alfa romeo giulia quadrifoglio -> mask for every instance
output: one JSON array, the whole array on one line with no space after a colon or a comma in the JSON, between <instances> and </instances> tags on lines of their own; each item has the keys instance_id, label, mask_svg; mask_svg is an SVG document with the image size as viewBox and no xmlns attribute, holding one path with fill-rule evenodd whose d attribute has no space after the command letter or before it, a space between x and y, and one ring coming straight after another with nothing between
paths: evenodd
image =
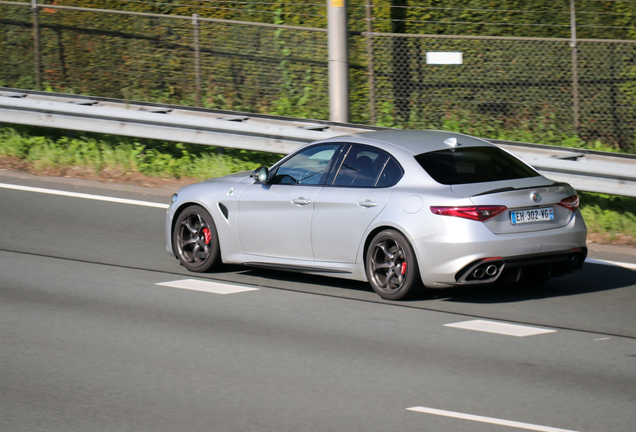
<instances>
[{"instance_id":1,"label":"alfa romeo giulia quadrifoglio","mask_svg":"<svg viewBox=\"0 0 636 432\"><path fill-rule=\"evenodd\" d=\"M521 160L501 148L481 139L453 132L390 130L334 137L309 144L288 155L272 166L212 179L181 188L172 198L166 221L167 249L190 271L205 272L225 263L308 273L367 281L382 298L396 300L412 296L422 288L441 288L461 285L475 287L496 283L537 283L581 268L586 256L586 226L579 210L579 196L569 184L550 180Z\"/></svg>"}]
</instances>

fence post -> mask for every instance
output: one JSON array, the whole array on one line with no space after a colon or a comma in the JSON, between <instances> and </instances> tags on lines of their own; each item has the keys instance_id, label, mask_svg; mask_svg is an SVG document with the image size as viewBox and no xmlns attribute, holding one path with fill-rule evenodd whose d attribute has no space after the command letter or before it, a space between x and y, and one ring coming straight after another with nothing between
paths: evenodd
<instances>
[{"instance_id":1,"label":"fence post","mask_svg":"<svg viewBox=\"0 0 636 432\"><path fill-rule=\"evenodd\" d=\"M40 55L39 20L39 14L38 9L37 0L32 0L31 4L33 15L34 48L35 80L36 90L41 90L41 72Z\"/></svg>"},{"instance_id":2,"label":"fence post","mask_svg":"<svg viewBox=\"0 0 636 432\"><path fill-rule=\"evenodd\" d=\"M573 130L575 134L578 134L579 128L579 101L578 78L578 62L577 43L576 28L575 5L575 0L570 0L571 33L571 40L570 45L572 53L572 87L573 109Z\"/></svg>"},{"instance_id":3,"label":"fence post","mask_svg":"<svg viewBox=\"0 0 636 432\"><path fill-rule=\"evenodd\" d=\"M367 40L368 73L369 91L370 115L371 124L375 126L376 122L375 84L374 67L373 42L371 34L373 31L373 26L372 5L370 4L370 0L366 0L365 8Z\"/></svg>"},{"instance_id":4,"label":"fence post","mask_svg":"<svg viewBox=\"0 0 636 432\"><path fill-rule=\"evenodd\" d=\"M327 0L328 16L328 56L330 120L336 122L348 122L349 115L348 80L347 28L346 4L346 0Z\"/></svg>"},{"instance_id":5,"label":"fence post","mask_svg":"<svg viewBox=\"0 0 636 432\"><path fill-rule=\"evenodd\" d=\"M198 16L196 13L192 15L193 18L192 22L193 26L194 46L195 87L195 102L196 106L201 106L201 91L200 56L199 33L199 27Z\"/></svg>"}]
</instances>

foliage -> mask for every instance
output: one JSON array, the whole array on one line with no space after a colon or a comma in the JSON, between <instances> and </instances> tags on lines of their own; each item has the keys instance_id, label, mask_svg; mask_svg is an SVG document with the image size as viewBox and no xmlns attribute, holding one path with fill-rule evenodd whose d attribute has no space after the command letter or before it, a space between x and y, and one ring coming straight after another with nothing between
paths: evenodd
<instances>
[{"instance_id":1,"label":"foliage","mask_svg":"<svg viewBox=\"0 0 636 432\"><path fill-rule=\"evenodd\" d=\"M89 169L98 174L102 171L134 172L149 176L180 179L184 177L199 179L222 176L235 172L255 169L260 166L273 164L281 156L235 149L224 149L223 153L212 147L148 140L141 141L124 137L84 133L75 133L71 136L64 135L63 131L30 127L15 126L0 128L0 156L13 156L30 163L35 170L74 168Z\"/></svg>"},{"instance_id":2,"label":"foliage","mask_svg":"<svg viewBox=\"0 0 636 432\"><path fill-rule=\"evenodd\" d=\"M314 67L310 66L305 68L301 65L296 65L291 61L298 45L294 39L294 35L279 28L274 33L274 45L280 60L278 67L281 78L280 92L277 98L271 104L270 113L275 115L305 118L326 118L328 114L325 105L321 99L316 97L316 93L322 92L323 94L327 92L325 79L314 79ZM281 8L276 10L275 24L284 24Z\"/></svg>"},{"instance_id":3,"label":"foliage","mask_svg":"<svg viewBox=\"0 0 636 432\"><path fill-rule=\"evenodd\" d=\"M549 41L374 37L375 109L376 125L406 128L447 128L486 137L636 152L636 91L635 44L579 43L580 125L575 134L573 126L571 51L567 40ZM194 69L193 21L63 10L44 7L39 11L43 87L50 91L175 104L308 118L325 119L329 117L326 33L199 21L201 90L198 95ZM544 37L570 37L568 2L505 0L454 0L449 3L436 0L379 0L372 2L375 31L449 35ZM202 17L326 28L325 3L263 2L212 2L200 0L166 0L162 2L122 2L118 0L55 0L55 4L189 17L194 13ZM0 4L0 83L8 87L35 89L32 20L31 8ZM578 2L579 37L636 39L633 22L636 2ZM370 91L366 38L353 34L349 39L351 122L371 124ZM423 56L430 51L463 51L465 65L427 66ZM366 31L364 0L349 0L349 28L354 31Z\"/></svg>"},{"instance_id":4,"label":"foliage","mask_svg":"<svg viewBox=\"0 0 636 432\"><path fill-rule=\"evenodd\" d=\"M618 196L580 192L581 202L581 211L588 226L589 232L606 233L609 237L612 240L621 235L630 237L636 240L636 200L632 198Z\"/></svg>"},{"instance_id":5,"label":"foliage","mask_svg":"<svg viewBox=\"0 0 636 432\"><path fill-rule=\"evenodd\" d=\"M569 2L557 2L546 0L463 0L444 1L438 0L377 0L372 2L374 6L374 30L382 32L400 32L416 34L476 35L531 37L551 37L570 38L570 17ZM578 38L607 39L627 39L636 37L636 28L634 24L636 6L633 2L593 1L576 1L577 34ZM351 20L355 30L364 31L364 0L350 0L349 4L355 18ZM404 29L396 31L396 23L391 18L404 20Z\"/></svg>"}]
</instances>

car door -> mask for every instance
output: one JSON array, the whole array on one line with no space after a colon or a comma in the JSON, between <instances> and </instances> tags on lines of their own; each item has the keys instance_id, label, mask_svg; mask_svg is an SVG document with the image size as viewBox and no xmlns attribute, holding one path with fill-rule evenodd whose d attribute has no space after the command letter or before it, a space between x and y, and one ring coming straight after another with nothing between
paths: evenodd
<instances>
[{"instance_id":1,"label":"car door","mask_svg":"<svg viewBox=\"0 0 636 432\"><path fill-rule=\"evenodd\" d=\"M271 257L306 260L314 260L311 241L311 224L315 199L325 180L331 167L330 162L334 159L341 144L322 144L305 149L285 160L278 166L273 167L270 175L271 179L265 183L257 182L244 188L239 198L238 232L243 253Z\"/></svg>"},{"instance_id":2,"label":"car door","mask_svg":"<svg viewBox=\"0 0 636 432\"><path fill-rule=\"evenodd\" d=\"M346 154L338 168L333 170L326 184L318 193L315 199L312 232L314 258L318 261L352 263L356 262L358 249L363 236L370 224L385 207L393 190L403 173L401 166L388 153L373 147L358 145L352 145L343 150Z\"/></svg>"}]
</instances>

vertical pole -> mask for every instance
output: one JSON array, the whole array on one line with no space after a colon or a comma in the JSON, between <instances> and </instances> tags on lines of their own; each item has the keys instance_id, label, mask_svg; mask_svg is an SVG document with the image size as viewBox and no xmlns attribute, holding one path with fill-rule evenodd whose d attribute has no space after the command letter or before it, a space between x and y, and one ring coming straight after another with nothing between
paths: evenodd
<instances>
[{"instance_id":1,"label":"vertical pole","mask_svg":"<svg viewBox=\"0 0 636 432\"><path fill-rule=\"evenodd\" d=\"M348 81L347 27L346 4L346 0L327 0L328 15L328 54L329 86L330 120L336 122L348 122L349 118Z\"/></svg>"},{"instance_id":2,"label":"vertical pole","mask_svg":"<svg viewBox=\"0 0 636 432\"><path fill-rule=\"evenodd\" d=\"M196 106L201 106L201 84L200 61L199 31L198 15L195 13L193 16L193 20L194 48L195 86L196 87L195 94L195 102Z\"/></svg>"},{"instance_id":3,"label":"vertical pole","mask_svg":"<svg viewBox=\"0 0 636 432\"><path fill-rule=\"evenodd\" d=\"M369 90L370 116L371 124L376 125L376 112L375 89L374 58L373 51L373 42L371 34L373 31L373 24L372 5L370 4L370 0L365 0L365 6L367 41L368 74Z\"/></svg>"},{"instance_id":4,"label":"vertical pole","mask_svg":"<svg viewBox=\"0 0 636 432\"><path fill-rule=\"evenodd\" d=\"M572 52L572 88L573 110L573 130L575 134L578 134L579 128L579 105L578 74L578 62L577 43L576 28L575 5L575 0L570 0L571 33L571 40L570 45Z\"/></svg>"},{"instance_id":5,"label":"vertical pole","mask_svg":"<svg viewBox=\"0 0 636 432\"><path fill-rule=\"evenodd\" d=\"M613 132L612 134L615 142L614 147L620 151L628 143L625 131L621 126L621 119L617 112L617 108L618 104L617 99L618 94L617 89L617 85L618 80L616 72L616 53L617 43L612 43L607 45L610 50L610 57L609 66L611 79L609 83L610 99L612 116Z\"/></svg>"},{"instance_id":6,"label":"vertical pole","mask_svg":"<svg viewBox=\"0 0 636 432\"><path fill-rule=\"evenodd\" d=\"M36 90L41 90L41 71L40 56L39 23L39 16L38 11L37 0L32 0L31 4L33 15L34 46L34 52L35 74L35 82Z\"/></svg>"}]
</instances>

